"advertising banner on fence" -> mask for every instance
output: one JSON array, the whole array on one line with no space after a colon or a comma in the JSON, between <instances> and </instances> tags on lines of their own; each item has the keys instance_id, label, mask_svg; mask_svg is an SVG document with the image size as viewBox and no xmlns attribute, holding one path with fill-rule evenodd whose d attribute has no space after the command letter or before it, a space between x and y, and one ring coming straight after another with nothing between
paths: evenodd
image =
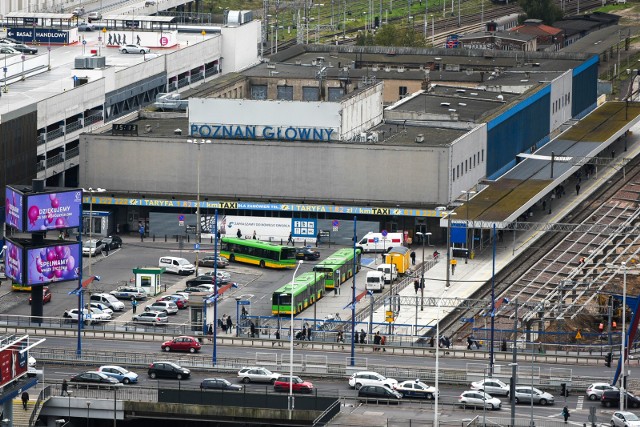
<instances>
[{"instance_id":1,"label":"advertising banner on fence","mask_svg":"<svg viewBox=\"0 0 640 427\"><path fill-rule=\"evenodd\" d=\"M28 345L28 339L26 338L17 342L10 347L5 349L0 352L0 388L12 381L26 374L28 367L28 352L26 351L20 354L20 350L24 348Z\"/></svg>"},{"instance_id":2,"label":"advertising banner on fence","mask_svg":"<svg viewBox=\"0 0 640 427\"><path fill-rule=\"evenodd\" d=\"M81 250L79 242L70 244L60 245L31 249L27 250L27 259L28 267L26 283L29 285L38 285L61 281L78 280L80 272L79 266L80 264Z\"/></svg>"}]
</instances>

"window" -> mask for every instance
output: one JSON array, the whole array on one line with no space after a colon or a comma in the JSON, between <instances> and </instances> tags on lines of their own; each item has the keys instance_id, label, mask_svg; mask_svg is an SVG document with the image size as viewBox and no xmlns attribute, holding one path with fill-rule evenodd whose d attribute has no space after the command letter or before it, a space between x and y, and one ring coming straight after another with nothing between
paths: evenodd
<instances>
[{"instance_id":1,"label":"window","mask_svg":"<svg viewBox=\"0 0 640 427\"><path fill-rule=\"evenodd\" d=\"M455 168L452 168L452 181L455 181L456 177Z\"/></svg>"},{"instance_id":2,"label":"window","mask_svg":"<svg viewBox=\"0 0 640 427\"><path fill-rule=\"evenodd\" d=\"M252 85L251 88L251 99L256 100L266 100L267 98L267 86L265 85Z\"/></svg>"},{"instance_id":3,"label":"window","mask_svg":"<svg viewBox=\"0 0 640 427\"><path fill-rule=\"evenodd\" d=\"M319 88L317 87L304 87L302 88L303 92L303 101L318 101L319 99Z\"/></svg>"},{"instance_id":4,"label":"window","mask_svg":"<svg viewBox=\"0 0 640 427\"><path fill-rule=\"evenodd\" d=\"M293 86L288 86L284 85L286 86L278 86L277 89L277 99L280 100L293 100Z\"/></svg>"},{"instance_id":5,"label":"window","mask_svg":"<svg viewBox=\"0 0 640 427\"><path fill-rule=\"evenodd\" d=\"M473 159L473 166L475 169L476 165L476 155L474 152Z\"/></svg>"},{"instance_id":6,"label":"window","mask_svg":"<svg viewBox=\"0 0 640 427\"><path fill-rule=\"evenodd\" d=\"M328 88L328 101L331 102L337 102L342 98L344 94L344 90L341 88Z\"/></svg>"},{"instance_id":7,"label":"window","mask_svg":"<svg viewBox=\"0 0 640 427\"><path fill-rule=\"evenodd\" d=\"M460 166L459 164L456 168L457 176L458 179L460 176Z\"/></svg>"},{"instance_id":8,"label":"window","mask_svg":"<svg viewBox=\"0 0 640 427\"><path fill-rule=\"evenodd\" d=\"M401 99L406 96L408 91L406 86L400 86L399 89L399 95L400 99Z\"/></svg>"},{"instance_id":9,"label":"window","mask_svg":"<svg viewBox=\"0 0 640 427\"><path fill-rule=\"evenodd\" d=\"M482 160L480 161L484 162L484 149L482 149L481 152L481 158Z\"/></svg>"}]
</instances>

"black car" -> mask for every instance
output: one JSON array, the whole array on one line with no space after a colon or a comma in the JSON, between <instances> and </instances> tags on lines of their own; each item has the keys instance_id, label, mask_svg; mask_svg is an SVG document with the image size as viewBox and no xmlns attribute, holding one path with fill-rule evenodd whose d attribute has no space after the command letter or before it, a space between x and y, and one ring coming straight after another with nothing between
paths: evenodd
<instances>
[{"instance_id":1,"label":"black car","mask_svg":"<svg viewBox=\"0 0 640 427\"><path fill-rule=\"evenodd\" d=\"M361 387L358 391L358 398L365 401L370 399L373 400L383 400L398 401L402 399L402 394L394 390L389 389L385 386L379 385L366 385Z\"/></svg>"},{"instance_id":2,"label":"black car","mask_svg":"<svg viewBox=\"0 0 640 427\"><path fill-rule=\"evenodd\" d=\"M239 391L243 391L243 386L235 384L230 383L228 380L220 378L206 378L201 382L200 387L201 390L209 389L218 390Z\"/></svg>"},{"instance_id":3,"label":"black car","mask_svg":"<svg viewBox=\"0 0 640 427\"><path fill-rule=\"evenodd\" d=\"M306 246L308 247L296 248L296 259L309 260L316 260L320 258L320 252L317 251L312 249L313 248Z\"/></svg>"},{"instance_id":4,"label":"black car","mask_svg":"<svg viewBox=\"0 0 640 427\"><path fill-rule=\"evenodd\" d=\"M620 403L620 391L616 390L607 390L603 392L601 399L601 404L607 407L618 407ZM640 398L628 392L626 394L626 407L636 408L640 407Z\"/></svg>"},{"instance_id":5,"label":"black car","mask_svg":"<svg viewBox=\"0 0 640 427\"><path fill-rule=\"evenodd\" d=\"M107 386L111 385L116 386L120 385L119 381L100 372L94 372L86 372L73 376L68 382L75 383L85 385L102 385Z\"/></svg>"},{"instance_id":6,"label":"black car","mask_svg":"<svg viewBox=\"0 0 640 427\"><path fill-rule=\"evenodd\" d=\"M148 372L148 376L153 379L158 378L174 378L179 380L186 379L190 377L190 370L182 367L172 362L165 361L161 362L154 362L149 365Z\"/></svg>"},{"instance_id":7,"label":"black car","mask_svg":"<svg viewBox=\"0 0 640 427\"><path fill-rule=\"evenodd\" d=\"M214 280L213 276L207 275L201 275L187 281L186 284L187 287L195 288L201 285L214 285ZM226 281L218 281L218 286L224 286L230 282ZM202 289L198 290L202 292Z\"/></svg>"},{"instance_id":8,"label":"black car","mask_svg":"<svg viewBox=\"0 0 640 427\"><path fill-rule=\"evenodd\" d=\"M118 236L110 236L102 239L102 242L105 247L108 247L109 250L117 249L122 247L122 239Z\"/></svg>"},{"instance_id":9,"label":"black car","mask_svg":"<svg viewBox=\"0 0 640 427\"><path fill-rule=\"evenodd\" d=\"M24 44L16 44L11 46L12 47L20 52L27 54L35 54L38 52L38 48L30 47Z\"/></svg>"}]
</instances>

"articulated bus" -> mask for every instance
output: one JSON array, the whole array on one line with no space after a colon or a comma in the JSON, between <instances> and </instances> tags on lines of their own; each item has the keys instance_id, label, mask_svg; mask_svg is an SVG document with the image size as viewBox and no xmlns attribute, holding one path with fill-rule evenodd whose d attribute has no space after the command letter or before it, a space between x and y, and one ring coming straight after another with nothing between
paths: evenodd
<instances>
[{"instance_id":1,"label":"articulated bus","mask_svg":"<svg viewBox=\"0 0 640 427\"><path fill-rule=\"evenodd\" d=\"M361 249L355 249L356 257L356 272L353 271L354 263L354 252L353 248L343 248L334 253L324 260L316 265L313 270L320 273L321 272L325 274L325 283L326 289L333 289L340 286L343 282L350 278L361 269Z\"/></svg>"},{"instance_id":2,"label":"articulated bus","mask_svg":"<svg viewBox=\"0 0 640 427\"><path fill-rule=\"evenodd\" d=\"M291 296L293 289L294 301L294 314L299 313L316 302L325 295L325 274L316 272L308 272L299 275L293 282L290 282L273 292L272 299L272 313L276 315L291 314L292 307Z\"/></svg>"},{"instance_id":3,"label":"articulated bus","mask_svg":"<svg viewBox=\"0 0 640 427\"><path fill-rule=\"evenodd\" d=\"M251 239L243 239L237 238L225 237L221 239L221 246L220 255L226 258L231 262L238 262L257 265L261 267L280 268L293 268L296 264L296 253L294 248Z\"/></svg>"}]
</instances>

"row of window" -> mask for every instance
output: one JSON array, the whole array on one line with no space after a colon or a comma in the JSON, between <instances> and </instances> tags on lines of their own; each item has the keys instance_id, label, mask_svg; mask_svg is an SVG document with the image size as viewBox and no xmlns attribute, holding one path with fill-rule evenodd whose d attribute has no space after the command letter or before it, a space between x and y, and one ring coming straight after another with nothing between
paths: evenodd
<instances>
[{"instance_id":1,"label":"row of window","mask_svg":"<svg viewBox=\"0 0 640 427\"><path fill-rule=\"evenodd\" d=\"M474 153L472 157L470 157L453 168L452 169L452 180L454 181L462 176L466 173L471 169L484 162L484 149L482 149L476 153Z\"/></svg>"},{"instance_id":2,"label":"row of window","mask_svg":"<svg viewBox=\"0 0 640 427\"><path fill-rule=\"evenodd\" d=\"M320 101L320 88L315 86L302 86L302 101ZM251 85L251 99L256 100L268 100L268 85ZM277 100L285 100L294 101L294 87L287 85L277 86ZM332 102L338 102L344 95L344 89L339 87L329 87L327 90L327 101Z\"/></svg>"},{"instance_id":3,"label":"row of window","mask_svg":"<svg viewBox=\"0 0 640 427\"><path fill-rule=\"evenodd\" d=\"M570 101L571 93L567 93L553 102L552 107L552 113L554 114L559 111L562 107L569 105Z\"/></svg>"}]
</instances>

